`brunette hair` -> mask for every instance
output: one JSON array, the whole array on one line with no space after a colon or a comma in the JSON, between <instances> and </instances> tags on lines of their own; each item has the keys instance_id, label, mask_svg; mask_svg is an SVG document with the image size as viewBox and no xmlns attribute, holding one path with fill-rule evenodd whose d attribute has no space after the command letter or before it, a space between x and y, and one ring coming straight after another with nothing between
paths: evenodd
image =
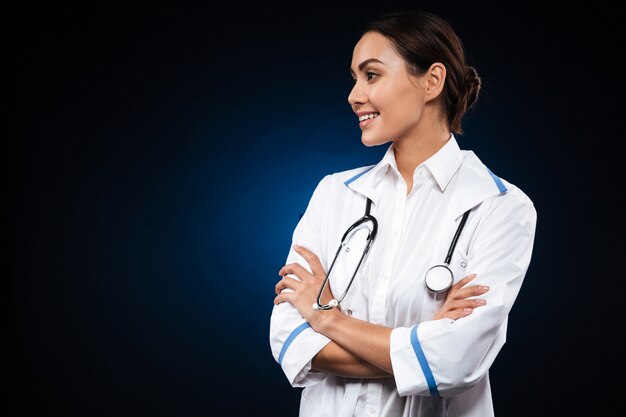
<instances>
[{"instance_id":1,"label":"brunette hair","mask_svg":"<svg viewBox=\"0 0 626 417\"><path fill-rule=\"evenodd\" d=\"M416 76L422 74L435 62L441 62L446 68L446 78L442 95L443 110L446 114L450 130L457 134L462 134L461 119L464 114L476 101L481 87L481 80L475 68L466 64L464 48L459 38L448 22L431 13L422 11L393 11L385 14L366 24L362 34L372 31L377 32L388 38L394 49L406 61L408 73Z\"/></svg>"}]
</instances>

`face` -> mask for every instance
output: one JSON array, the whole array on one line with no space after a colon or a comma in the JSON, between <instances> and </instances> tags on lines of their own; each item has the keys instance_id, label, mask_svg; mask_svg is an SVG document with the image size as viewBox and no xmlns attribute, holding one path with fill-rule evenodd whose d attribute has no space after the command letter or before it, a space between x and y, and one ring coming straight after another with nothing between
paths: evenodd
<instances>
[{"instance_id":1,"label":"face","mask_svg":"<svg viewBox=\"0 0 626 417\"><path fill-rule=\"evenodd\" d=\"M354 112L378 113L376 117L359 123L362 133L362 143L367 146L375 146L391 141L399 141L417 131L422 120L426 97L419 78L411 75L407 71L404 59L395 52L387 38L376 32L368 32L363 35L354 48L351 66L351 73L355 84L348 98L350 104Z\"/></svg>"}]
</instances>

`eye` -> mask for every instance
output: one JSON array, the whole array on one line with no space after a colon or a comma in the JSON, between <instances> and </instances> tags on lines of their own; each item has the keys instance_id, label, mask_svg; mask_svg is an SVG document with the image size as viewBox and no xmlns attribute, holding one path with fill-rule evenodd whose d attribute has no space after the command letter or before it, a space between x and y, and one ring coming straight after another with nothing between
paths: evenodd
<instances>
[{"instance_id":1,"label":"eye","mask_svg":"<svg viewBox=\"0 0 626 417\"><path fill-rule=\"evenodd\" d=\"M372 80L374 76L378 76L379 75L375 73L370 71L371 72L366 72L367 80L370 81ZM358 82L356 78L351 78L354 83ZM370 77L371 76L373 77Z\"/></svg>"}]
</instances>

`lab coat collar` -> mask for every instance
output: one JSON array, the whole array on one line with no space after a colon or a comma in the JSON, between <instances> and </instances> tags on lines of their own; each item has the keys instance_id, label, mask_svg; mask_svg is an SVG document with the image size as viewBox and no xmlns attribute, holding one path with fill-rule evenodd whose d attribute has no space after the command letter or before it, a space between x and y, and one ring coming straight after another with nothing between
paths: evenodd
<instances>
[{"instance_id":1,"label":"lab coat collar","mask_svg":"<svg viewBox=\"0 0 626 417\"><path fill-rule=\"evenodd\" d=\"M473 151L461 151L453 134L449 141L435 154L423 163L429 170L440 187L441 191L445 193L454 175L458 172L457 185L453 187L450 207L455 218L461 215L467 210L475 206L490 197L507 191L506 187L500 178L494 175L480 160ZM376 207L379 203L378 185L389 169L397 169L393 147L393 142L388 148L382 159L375 165L365 168L344 182L347 187L371 199Z\"/></svg>"},{"instance_id":2,"label":"lab coat collar","mask_svg":"<svg viewBox=\"0 0 626 417\"><path fill-rule=\"evenodd\" d=\"M444 192L448 184L461 164L463 159L463 155L452 132L449 140L434 154L415 169L413 182L415 183L418 169L422 165L426 167L437 183L441 191ZM377 186L384 176L388 169L392 168L399 177L400 175L395 157L394 146L393 142L388 148L382 159L372 170L373 180L374 186Z\"/></svg>"},{"instance_id":3,"label":"lab coat collar","mask_svg":"<svg viewBox=\"0 0 626 417\"><path fill-rule=\"evenodd\" d=\"M377 187L389 169L394 170L397 176L401 175L398 170L395 158L394 143L392 142L388 147L382 159L374 166L367 167L359 173L344 182L348 187L370 198L376 206L378 204ZM463 159L463 155L453 134L452 133L450 139L433 155L421 164L425 166L432 175L443 193L447 186L461 164ZM414 175L417 175L417 167L416 168Z\"/></svg>"},{"instance_id":4,"label":"lab coat collar","mask_svg":"<svg viewBox=\"0 0 626 417\"><path fill-rule=\"evenodd\" d=\"M450 138L441 149L425 161L423 163L431 173L436 181L441 191L444 192L450 181L462 163L463 159L463 155L453 134L452 133Z\"/></svg>"},{"instance_id":5,"label":"lab coat collar","mask_svg":"<svg viewBox=\"0 0 626 417\"><path fill-rule=\"evenodd\" d=\"M359 193L372 200L374 205L378 207L379 201L379 194L376 186L382 179L390 167L390 158L393 158L393 143L388 148L382 159L375 165L366 167L356 174L347 179L344 183L347 187Z\"/></svg>"},{"instance_id":6,"label":"lab coat collar","mask_svg":"<svg viewBox=\"0 0 626 417\"><path fill-rule=\"evenodd\" d=\"M508 190L502 180L491 172L480 160L473 151L462 151L464 157L458 175L451 198L450 209L455 219L463 214L467 210L476 206L492 196L504 193Z\"/></svg>"}]
</instances>

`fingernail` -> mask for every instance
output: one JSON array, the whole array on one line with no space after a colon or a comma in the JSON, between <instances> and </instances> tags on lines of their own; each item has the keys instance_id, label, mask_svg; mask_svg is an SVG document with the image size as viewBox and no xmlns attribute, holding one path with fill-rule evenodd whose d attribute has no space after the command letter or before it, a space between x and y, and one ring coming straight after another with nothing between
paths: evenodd
<instances>
[{"instance_id":1,"label":"fingernail","mask_svg":"<svg viewBox=\"0 0 626 417\"><path fill-rule=\"evenodd\" d=\"M476 299L475 302L477 304L483 305L486 304L486 300L480 299Z\"/></svg>"},{"instance_id":2,"label":"fingernail","mask_svg":"<svg viewBox=\"0 0 626 417\"><path fill-rule=\"evenodd\" d=\"M299 248L301 247L297 245L293 245L293 248L297 250L301 249Z\"/></svg>"},{"instance_id":3,"label":"fingernail","mask_svg":"<svg viewBox=\"0 0 626 417\"><path fill-rule=\"evenodd\" d=\"M470 308L464 308L463 311L466 312L470 312L473 310Z\"/></svg>"},{"instance_id":4,"label":"fingernail","mask_svg":"<svg viewBox=\"0 0 626 417\"><path fill-rule=\"evenodd\" d=\"M489 287L487 286L480 286L480 289L484 291L488 291L489 289Z\"/></svg>"}]
</instances>

